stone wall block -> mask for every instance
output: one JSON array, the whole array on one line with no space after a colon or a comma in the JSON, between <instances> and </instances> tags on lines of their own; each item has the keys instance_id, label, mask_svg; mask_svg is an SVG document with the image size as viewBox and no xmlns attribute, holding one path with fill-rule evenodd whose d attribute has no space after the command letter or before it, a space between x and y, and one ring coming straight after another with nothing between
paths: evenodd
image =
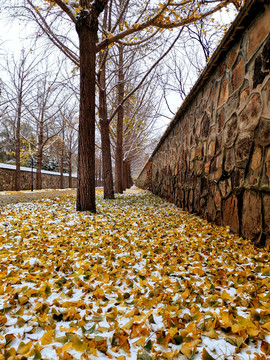
<instances>
[{"instance_id":1,"label":"stone wall block","mask_svg":"<svg viewBox=\"0 0 270 360\"><path fill-rule=\"evenodd\" d=\"M215 90L214 101L214 105L215 107L218 106L218 100L220 89L221 84L218 82L217 81L215 87L214 85Z\"/></svg>"},{"instance_id":2,"label":"stone wall block","mask_svg":"<svg viewBox=\"0 0 270 360\"><path fill-rule=\"evenodd\" d=\"M268 34L269 34L270 30L270 11L268 7L265 12L262 18L258 19L257 20L254 26L251 30L249 34L248 58L250 58L261 44Z\"/></svg>"},{"instance_id":3,"label":"stone wall block","mask_svg":"<svg viewBox=\"0 0 270 360\"><path fill-rule=\"evenodd\" d=\"M260 94L254 94L249 100L245 107L244 108L240 113L238 117L239 121L239 127L240 131L244 132L245 131L254 131L257 126L259 122L262 109L261 104L261 99L259 95Z\"/></svg>"},{"instance_id":4,"label":"stone wall block","mask_svg":"<svg viewBox=\"0 0 270 360\"><path fill-rule=\"evenodd\" d=\"M266 42L260 55L256 58L254 66L253 81L253 88L255 88L259 85L263 83L265 78L270 74L270 36L267 42ZM269 31L270 33L270 28Z\"/></svg>"},{"instance_id":5,"label":"stone wall block","mask_svg":"<svg viewBox=\"0 0 270 360\"><path fill-rule=\"evenodd\" d=\"M229 83L228 79L226 79L222 82L221 87L219 99L218 106L220 106L224 104L228 99L229 93Z\"/></svg>"},{"instance_id":6,"label":"stone wall block","mask_svg":"<svg viewBox=\"0 0 270 360\"><path fill-rule=\"evenodd\" d=\"M223 154L219 154L221 155L216 156L215 161L215 165L214 180L218 181L221 177L223 173L222 164L223 166Z\"/></svg>"},{"instance_id":7,"label":"stone wall block","mask_svg":"<svg viewBox=\"0 0 270 360\"><path fill-rule=\"evenodd\" d=\"M234 64L236 59L237 59L239 52L239 48L235 49L234 49L230 52L228 60L227 68L230 70Z\"/></svg>"},{"instance_id":8,"label":"stone wall block","mask_svg":"<svg viewBox=\"0 0 270 360\"><path fill-rule=\"evenodd\" d=\"M263 105L262 112L262 116L265 118L270 119L270 78L267 83L265 85L261 92Z\"/></svg>"},{"instance_id":9,"label":"stone wall block","mask_svg":"<svg viewBox=\"0 0 270 360\"><path fill-rule=\"evenodd\" d=\"M234 92L241 87L242 83L243 84L245 72L244 65L244 61L242 56L239 61L235 67L232 72L231 83L231 91Z\"/></svg>"},{"instance_id":10,"label":"stone wall block","mask_svg":"<svg viewBox=\"0 0 270 360\"><path fill-rule=\"evenodd\" d=\"M236 114L233 114L231 118L226 123L223 135L223 142L225 146L226 147L231 147L233 144L236 138L238 131L238 122Z\"/></svg>"},{"instance_id":11,"label":"stone wall block","mask_svg":"<svg viewBox=\"0 0 270 360\"><path fill-rule=\"evenodd\" d=\"M230 178L226 178L228 179L223 180L218 183L218 185L220 192L221 193L223 198L228 197L229 193L230 194L232 190L232 182Z\"/></svg>"},{"instance_id":12,"label":"stone wall block","mask_svg":"<svg viewBox=\"0 0 270 360\"><path fill-rule=\"evenodd\" d=\"M260 195L253 191L245 190L243 196L242 212L241 221L241 235L246 238L248 238L258 243L262 230L262 204L261 200Z\"/></svg>"},{"instance_id":13,"label":"stone wall block","mask_svg":"<svg viewBox=\"0 0 270 360\"><path fill-rule=\"evenodd\" d=\"M247 84L240 93L240 100L239 107L242 108L243 108L243 107L246 103L249 97L250 93L250 89L248 85L248 81Z\"/></svg>"},{"instance_id":14,"label":"stone wall block","mask_svg":"<svg viewBox=\"0 0 270 360\"><path fill-rule=\"evenodd\" d=\"M225 154L224 169L226 173L231 173L235 167L235 156L234 147L232 147L227 149L226 148Z\"/></svg>"},{"instance_id":15,"label":"stone wall block","mask_svg":"<svg viewBox=\"0 0 270 360\"><path fill-rule=\"evenodd\" d=\"M215 154L216 146L216 142L215 140L211 140L209 144L208 145L208 157L213 157Z\"/></svg>"},{"instance_id":16,"label":"stone wall block","mask_svg":"<svg viewBox=\"0 0 270 360\"><path fill-rule=\"evenodd\" d=\"M253 141L253 133L243 133L238 136L238 137L235 144L235 152L236 162L238 167L245 167L247 164L249 159Z\"/></svg>"},{"instance_id":17,"label":"stone wall block","mask_svg":"<svg viewBox=\"0 0 270 360\"><path fill-rule=\"evenodd\" d=\"M221 196L219 189L217 187L217 190L216 190L214 199L216 207L219 210L221 210L222 199Z\"/></svg>"},{"instance_id":18,"label":"stone wall block","mask_svg":"<svg viewBox=\"0 0 270 360\"><path fill-rule=\"evenodd\" d=\"M207 114L205 114L202 120L202 122L200 130L201 130L200 133L201 137L205 138L209 135L210 125L210 120Z\"/></svg>"},{"instance_id":19,"label":"stone wall block","mask_svg":"<svg viewBox=\"0 0 270 360\"><path fill-rule=\"evenodd\" d=\"M250 168L254 171L259 169L262 163L262 151L260 147L256 146L254 149L253 154L251 159Z\"/></svg>"},{"instance_id":20,"label":"stone wall block","mask_svg":"<svg viewBox=\"0 0 270 360\"><path fill-rule=\"evenodd\" d=\"M260 185L261 176L262 160L262 150L261 148L256 146L254 149L251 159L249 169L247 176L249 184L255 186L256 184L256 186Z\"/></svg>"},{"instance_id":21,"label":"stone wall block","mask_svg":"<svg viewBox=\"0 0 270 360\"><path fill-rule=\"evenodd\" d=\"M217 125L218 123L217 130L219 134L223 128L225 121L225 110L223 107L219 112L217 116Z\"/></svg>"},{"instance_id":22,"label":"stone wall block","mask_svg":"<svg viewBox=\"0 0 270 360\"><path fill-rule=\"evenodd\" d=\"M255 138L254 136L255 143L261 146L266 146L270 145L270 120L261 118L259 125L255 132Z\"/></svg>"},{"instance_id":23,"label":"stone wall block","mask_svg":"<svg viewBox=\"0 0 270 360\"><path fill-rule=\"evenodd\" d=\"M226 225L230 226L231 230L236 233L239 233L239 225L238 204L238 200L237 196L233 195L231 195L228 199L224 200L222 204L222 223L225 227Z\"/></svg>"},{"instance_id":24,"label":"stone wall block","mask_svg":"<svg viewBox=\"0 0 270 360\"><path fill-rule=\"evenodd\" d=\"M266 151L265 161L264 165L265 175L267 179L267 183L269 186L270 182L270 149L269 147Z\"/></svg>"},{"instance_id":25,"label":"stone wall block","mask_svg":"<svg viewBox=\"0 0 270 360\"><path fill-rule=\"evenodd\" d=\"M245 169L237 168L236 168L232 174L232 185L234 189L234 191L237 191L242 188L245 182Z\"/></svg>"},{"instance_id":26,"label":"stone wall block","mask_svg":"<svg viewBox=\"0 0 270 360\"><path fill-rule=\"evenodd\" d=\"M208 196L207 203L207 220L211 221L215 221L216 215L216 208L214 198L213 200L212 196Z\"/></svg>"},{"instance_id":27,"label":"stone wall block","mask_svg":"<svg viewBox=\"0 0 270 360\"><path fill-rule=\"evenodd\" d=\"M239 91L238 91L234 93L229 97L229 98L227 102L224 106L225 108L225 119L229 119L235 112L236 109L238 109L239 103Z\"/></svg>"},{"instance_id":28,"label":"stone wall block","mask_svg":"<svg viewBox=\"0 0 270 360\"><path fill-rule=\"evenodd\" d=\"M263 195L263 227L264 231L268 236L269 240L270 238L270 195L269 193ZM270 246L270 243L269 244Z\"/></svg>"}]
</instances>

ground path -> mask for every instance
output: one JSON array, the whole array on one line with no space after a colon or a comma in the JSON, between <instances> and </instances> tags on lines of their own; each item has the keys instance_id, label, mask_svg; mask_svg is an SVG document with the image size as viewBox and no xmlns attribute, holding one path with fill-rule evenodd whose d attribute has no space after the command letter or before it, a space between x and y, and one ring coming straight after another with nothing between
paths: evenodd
<instances>
[{"instance_id":1,"label":"ground path","mask_svg":"<svg viewBox=\"0 0 270 360\"><path fill-rule=\"evenodd\" d=\"M149 360L153 359L236 360L264 360L270 358L270 254L268 250L258 249L248 242L232 234L229 229L216 226L185 212L149 193L133 189L126 194L117 196L116 200L103 200L99 190L97 196L97 214L75 212L75 194L60 196L55 192L56 197L0 206L0 360L47 359L88 359Z\"/></svg>"},{"instance_id":2,"label":"ground path","mask_svg":"<svg viewBox=\"0 0 270 360\"><path fill-rule=\"evenodd\" d=\"M49 198L61 197L69 195L75 195L76 191L75 189L42 189L44 190L39 190L29 191L31 190L23 191L0 191L0 205L4 205L13 203L24 202L30 202L36 200L42 199Z\"/></svg>"}]
</instances>

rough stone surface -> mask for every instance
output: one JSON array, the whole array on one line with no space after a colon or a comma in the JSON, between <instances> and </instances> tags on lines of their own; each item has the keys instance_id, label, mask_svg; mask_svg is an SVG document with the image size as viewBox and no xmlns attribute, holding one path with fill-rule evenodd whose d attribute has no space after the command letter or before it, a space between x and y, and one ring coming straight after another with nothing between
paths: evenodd
<instances>
[{"instance_id":1,"label":"rough stone surface","mask_svg":"<svg viewBox=\"0 0 270 360\"><path fill-rule=\"evenodd\" d=\"M262 98L263 102L262 115L263 117L269 119L270 121L270 79L265 85L262 91Z\"/></svg>"},{"instance_id":2,"label":"rough stone surface","mask_svg":"<svg viewBox=\"0 0 270 360\"><path fill-rule=\"evenodd\" d=\"M241 231L241 235L252 240L257 241L260 237L262 230L262 206L260 196L256 193L252 191L246 190L243 195L242 214L242 227Z\"/></svg>"},{"instance_id":3,"label":"rough stone surface","mask_svg":"<svg viewBox=\"0 0 270 360\"><path fill-rule=\"evenodd\" d=\"M270 183L270 148L267 150L265 162L266 171L266 175L268 179L269 185Z\"/></svg>"},{"instance_id":4,"label":"rough stone surface","mask_svg":"<svg viewBox=\"0 0 270 360\"><path fill-rule=\"evenodd\" d=\"M251 169L254 171L258 169L260 167L262 158L262 152L260 147L256 147L253 153L251 161Z\"/></svg>"},{"instance_id":5,"label":"rough stone surface","mask_svg":"<svg viewBox=\"0 0 270 360\"><path fill-rule=\"evenodd\" d=\"M263 49L261 54L256 58L255 62L253 80L253 86L254 88L263 83L263 82L266 77L270 72L270 38L266 43Z\"/></svg>"},{"instance_id":6,"label":"rough stone surface","mask_svg":"<svg viewBox=\"0 0 270 360\"><path fill-rule=\"evenodd\" d=\"M240 131L253 131L256 127L257 126L260 119L261 109L261 102L260 98L258 94L256 94L252 96L243 110L239 115L239 127Z\"/></svg>"},{"instance_id":7,"label":"rough stone surface","mask_svg":"<svg viewBox=\"0 0 270 360\"><path fill-rule=\"evenodd\" d=\"M225 156L224 169L226 173L228 173L232 172L235 166L235 159L234 148L232 147L228 149L226 149Z\"/></svg>"},{"instance_id":8,"label":"rough stone surface","mask_svg":"<svg viewBox=\"0 0 270 360\"><path fill-rule=\"evenodd\" d=\"M240 60L234 69L232 73L231 84L232 92L237 91L235 90L239 89L243 82L245 73L244 68L244 61L242 57L241 58Z\"/></svg>"},{"instance_id":9,"label":"rough stone surface","mask_svg":"<svg viewBox=\"0 0 270 360\"><path fill-rule=\"evenodd\" d=\"M269 33L270 15L270 11L268 7L265 12L263 16L255 22L255 24L251 29L249 32L249 41L248 54L248 58L249 58L253 55L254 55L255 50L263 43L263 41Z\"/></svg>"},{"instance_id":10,"label":"rough stone surface","mask_svg":"<svg viewBox=\"0 0 270 360\"><path fill-rule=\"evenodd\" d=\"M222 224L230 226L231 230L234 232L238 233L239 231L239 225L238 206L238 199L234 194L224 201L223 200L222 211L222 215L223 213L222 220Z\"/></svg>"},{"instance_id":11,"label":"rough stone surface","mask_svg":"<svg viewBox=\"0 0 270 360\"><path fill-rule=\"evenodd\" d=\"M251 149L253 141L253 134L251 133L245 133L241 134L241 132L237 139L235 146L235 151L236 161L238 164L238 166L244 166L246 165L248 160L249 160Z\"/></svg>"},{"instance_id":12,"label":"rough stone surface","mask_svg":"<svg viewBox=\"0 0 270 360\"><path fill-rule=\"evenodd\" d=\"M221 88L219 100L219 106L223 105L228 99L229 91L229 82L227 78L226 80L224 80L221 86Z\"/></svg>"},{"instance_id":13,"label":"rough stone surface","mask_svg":"<svg viewBox=\"0 0 270 360\"><path fill-rule=\"evenodd\" d=\"M224 132L224 145L227 147L231 147L233 144L235 140L238 133L237 129L238 131L237 117L235 113L229 120L226 124Z\"/></svg>"},{"instance_id":14,"label":"rough stone surface","mask_svg":"<svg viewBox=\"0 0 270 360\"><path fill-rule=\"evenodd\" d=\"M255 143L261 146L266 146L270 145L270 120L261 118L258 128L256 129L255 136Z\"/></svg>"},{"instance_id":15,"label":"rough stone surface","mask_svg":"<svg viewBox=\"0 0 270 360\"><path fill-rule=\"evenodd\" d=\"M196 91L190 94L189 100L179 111L148 163L150 167L145 167L137 182L144 183L143 188L151 188L153 192L175 203L185 210L194 212L207 219L223 225L229 225L233 231L258 243L265 244L270 241L269 219L270 169L270 75L269 66L270 11L266 9L264 14L255 11L251 21L241 26L242 36L238 36L234 43L226 45L226 50L208 73L207 77L197 83Z\"/></svg>"},{"instance_id":16,"label":"rough stone surface","mask_svg":"<svg viewBox=\"0 0 270 360\"><path fill-rule=\"evenodd\" d=\"M263 206L264 224L264 231L270 235L270 194L264 194L263 199Z\"/></svg>"}]
</instances>

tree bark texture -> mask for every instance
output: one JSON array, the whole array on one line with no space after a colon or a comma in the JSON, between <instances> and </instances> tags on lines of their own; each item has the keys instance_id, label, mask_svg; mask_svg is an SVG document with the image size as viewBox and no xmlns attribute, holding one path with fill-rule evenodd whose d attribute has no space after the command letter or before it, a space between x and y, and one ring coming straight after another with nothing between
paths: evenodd
<instances>
[{"instance_id":1,"label":"tree bark texture","mask_svg":"<svg viewBox=\"0 0 270 360\"><path fill-rule=\"evenodd\" d=\"M69 188L72 188L72 153L73 152L69 151L68 161L69 173Z\"/></svg>"},{"instance_id":2,"label":"tree bark texture","mask_svg":"<svg viewBox=\"0 0 270 360\"><path fill-rule=\"evenodd\" d=\"M43 149L44 133L43 135L44 128L43 123L43 119L41 119L40 124L40 126L38 136L38 148L37 155L36 174L36 188L37 190L41 190L42 188L42 178L41 171L42 167Z\"/></svg>"},{"instance_id":3,"label":"tree bark texture","mask_svg":"<svg viewBox=\"0 0 270 360\"><path fill-rule=\"evenodd\" d=\"M124 190L131 187L133 184L132 178L131 175L131 166L129 161L128 160L124 160L123 163L123 188Z\"/></svg>"},{"instance_id":4,"label":"tree bark texture","mask_svg":"<svg viewBox=\"0 0 270 360\"><path fill-rule=\"evenodd\" d=\"M88 12L82 10L76 28L79 36L80 48L80 103L79 126L78 151L78 178L77 201L77 211L87 211L96 212L95 195L95 71L96 53L95 51L97 35L97 18L93 20Z\"/></svg>"},{"instance_id":5,"label":"tree bark texture","mask_svg":"<svg viewBox=\"0 0 270 360\"><path fill-rule=\"evenodd\" d=\"M100 14L104 9L109 0L95 0L93 4L88 0L80 0L80 6L84 9L79 14L77 18L76 28L79 38L80 60L80 103L79 126L78 149L78 177L77 200L76 207L78 211L87 211L96 212L95 193L95 76L96 54L96 46L98 26L98 18Z\"/></svg>"},{"instance_id":6,"label":"tree bark texture","mask_svg":"<svg viewBox=\"0 0 270 360\"><path fill-rule=\"evenodd\" d=\"M65 124L63 120L62 140L61 147L60 165L60 189L63 189L64 187L64 165L65 149L65 145L64 141L65 137Z\"/></svg>"},{"instance_id":7,"label":"tree bark texture","mask_svg":"<svg viewBox=\"0 0 270 360\"><path fill-rule=\"evenodd\" d=\"M104 199L114 199L113 179L112 168L111 152L110 135L110 131L108 118L107 107L106 87L105 68L106 60L102 61L103 59L101 54L100 57L100 62L101 70L99 73L99 82L100 86L99 91L99 104L100 126L101 137L102 157L103 179Z\"/></svg>"},{"instance_id":8,"label":"tree bark texture","mask_svg":"<svg viewBox=\"0 0 270 360\"><path fill-rule=\"evenodd\" d=\"M19 92L18 106L17 113L16 131L15 138L15 144L16 142L15 149L16 168L15 177L15 189L16 191L20 191L21 187L21 182L20 163L20 159L21 143L20 134L21 122L22 102L22 95L23 97L22 90L22 85Z\"/></svg>"},{"instance_id":9,"label":"tree bark texture","mask_svg":"<svg viewBox=\"0 0 270 360\"><path fill-rule=\"evenodd\" d=\"M124 113L124 109L123 104L119 109L117 115L117 138L116 143L115 166L115 191L118 193L123 193L123 185L122 181L123 175L123 127ZM124 83L123 60L123 45L119 45L119 53L118 86L117 85L118 93L118 104L121 104L124 97Z\"/></svg>"}]
</instances>

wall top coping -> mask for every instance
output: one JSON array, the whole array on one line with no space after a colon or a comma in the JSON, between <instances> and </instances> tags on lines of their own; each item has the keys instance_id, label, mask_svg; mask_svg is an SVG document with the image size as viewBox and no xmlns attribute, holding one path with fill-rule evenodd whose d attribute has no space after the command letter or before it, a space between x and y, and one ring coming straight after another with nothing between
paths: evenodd
<instances>
[{"instance_id":1,"label":"wall top coping","mask_svg":"<svg viewBox=\"0 0 270 360\"><path fill-rule=\"evenodd\" d=\"M141 172L142 173L149 160L151 159L158 150L174 126L184 113L193 100L196 95L203 86L214 71L223 60L228 51L237 41L258 14L264 12L264 6L269 4L269 0L247 0L237 16L214 52L206 66L194 85L191 90L165 131L156 147Z\"/></svg>"},{"instance_id":2,"label":"wall top coping","mask_svg":"<svg viewBox=\"0 0 270 360\"><path fill-rule=\"evenodd\" d=\"M16 165L15 165L0 163L0 169L5 169L16 170ZM41 170L42 175L43 174L47 174L51 175L60 176L61 174L60 172L56 172L44 170ZM28 172L32 172L32 168L24 167L21 166L20 169L22 171ZM65 173L64 172L63 176L69 176L69 174ZM77 174L72 174L72 177L77 177ZM36 169L34 168L33 167L33 172L36 173Z\"/></svg>"}]
</instances>

